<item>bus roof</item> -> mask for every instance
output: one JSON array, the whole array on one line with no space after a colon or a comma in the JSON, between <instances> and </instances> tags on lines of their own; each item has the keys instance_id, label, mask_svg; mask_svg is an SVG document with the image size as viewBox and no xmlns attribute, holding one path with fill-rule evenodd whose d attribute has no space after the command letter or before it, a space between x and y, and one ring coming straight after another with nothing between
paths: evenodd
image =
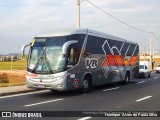
<instances>
[{"instance_id":1,"label":"bus roof","mask_svg":"<svg viewBox=\"0 0 160 120\"><path fill-rule=\"evenodd\" d=\"M80 28L78 29L74 28L76 29L66 28L64 29L60 29L54 30L51 32L46 33L44 34L40 34L35 37L48 37L61 36L65 36L75 34L86 34L88 32L89 35L93 35L94 36L106 38L120 41L125 41L131 43L136 44L138 43L134 42L123 39L122 38L111 35L101 32L100 32L93 30L85 28Z\"/></svg>"},{"instance_id":2,"label":"bus roof","mask_svg":"<svg viewBox=\"0 0 160 120\"><path fill-rule=\"evenodd\" d=\"M51 32L50 32L43 34L38 35L35 37L49 37L60 36L64 36L69 35L78 33L77 34L79 33L84 34L86 34L87 33L87 29L74 29L67 28L63 29L58 29L54 30Z\"/></svg>"}]
</instances>

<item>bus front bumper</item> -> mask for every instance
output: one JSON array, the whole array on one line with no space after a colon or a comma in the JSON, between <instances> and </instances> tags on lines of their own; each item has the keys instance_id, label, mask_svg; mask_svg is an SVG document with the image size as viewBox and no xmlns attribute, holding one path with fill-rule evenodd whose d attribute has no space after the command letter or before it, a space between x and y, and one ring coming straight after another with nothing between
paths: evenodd
<instances>
[{"instance_id":1,"label":"bus front bumper","mask_svg":"<svg viewBox=\"0 0 160 120\"><path fill-rule=\"evenodd\" d=\"M52 78L37 78L39 77L35 78L31 77L27 75L26 78L27 82L26 83L28 88L32 88L43 89L49 89L59 91L63 91L67 90L67 86L66 79L67 79L66 75L63 75L63 77L59 77L51 79Z\"/></svg>"}]
</instances>

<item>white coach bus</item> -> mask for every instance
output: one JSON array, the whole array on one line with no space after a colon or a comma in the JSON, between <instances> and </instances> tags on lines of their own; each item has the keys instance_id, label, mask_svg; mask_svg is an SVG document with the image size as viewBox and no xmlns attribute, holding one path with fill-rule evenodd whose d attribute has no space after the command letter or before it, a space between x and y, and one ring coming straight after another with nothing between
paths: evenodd
<instances>
[{"instance_id":1,"label":"white coach bus","mask_svg":"<svg viewBox=\"0 0 160 120\"><path fill-rule=\"evenodd\" d=\"M116 82L121 82L128 83L132 79L138 77L139 69L139 59L138 55L139 51L139 47L137 43L129 41L113 36L103 33L88 29L65 29L63 30L55 31L52 33L46 34L42 34L35 37L31 43L22 47L23 54L26 47L29 46L30 48L28 56L27 69L27 77L26 75L27 83L28 88L47 88L52 91L56 90L57 91L63 91L77 89L81 89L84 93L91 89L92 86L99 85Z\"/></svg>"}]
</instances>

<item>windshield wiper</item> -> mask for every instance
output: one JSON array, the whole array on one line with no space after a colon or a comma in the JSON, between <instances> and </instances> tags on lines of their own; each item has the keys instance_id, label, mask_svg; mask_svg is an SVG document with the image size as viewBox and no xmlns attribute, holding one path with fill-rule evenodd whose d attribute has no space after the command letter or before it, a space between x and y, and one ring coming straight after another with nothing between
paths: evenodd
<instances>
[{"instance_id":1,"label":"windshield wiper","mask_svg":"<svg viewBox=\"0 0 160 120\"><path fill-rule=\"evenodd\" d=\"M46 57L46 47L45 47L42 53L42 55L38 60L35 65L35 66L32 71L33 72L35 72L39 65L37 64L42 64L40 65L46 64L48 69L49 69L50 73L53 74L53 72L51 68L50 64L47 58Z\"/></svg>"},{"instance_id":2,"label":"windshield wiper","mask_svg":"<svg viewBox=\"0 0 160 120\"><path fill-rule=\"evenodd\" d=\"M53 74L53 72L51 68L50 64L47 58L46 57L42 59L45 59L46 64L51 74Z\"/></svg>"}]
</instances>

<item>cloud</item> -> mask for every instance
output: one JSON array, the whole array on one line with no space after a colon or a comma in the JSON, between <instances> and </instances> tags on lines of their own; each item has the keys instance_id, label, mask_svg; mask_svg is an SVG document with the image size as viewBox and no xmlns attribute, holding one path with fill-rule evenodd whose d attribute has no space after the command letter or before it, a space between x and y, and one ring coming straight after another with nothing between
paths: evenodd
<instances>
[{"instance_id":1,"label":"cloud","mask_svg":"<svg viewBox=\"0 0 160 120\"><path fill-rule=\"evenodd\" d=\"M24 0L27 4L32 6L35 5L40 5L44 6L49 5L55 5L53 6L59 5L57 6L61 5L62 2L61 1L53 0Z\"/></svg>"},{"instance_id":2,"label":"cloud","mask_svg":"<svg viewBox=\"0 0 160 120\"><path fill-rule=\"evenodd\" d=\"M133 24L140 23L144 23L151 19L158 18L158 21L160 18L156 13L155 11L159 11L160 10L159 7L155 7L157 6L157 2L151 2L153 1L147 2L144 0L139 1L141 2L134 0L117 0L119 1L114 0L110 0L104 1L106 0L101 0L101 2L94 0L92 0L93 3L113 16L121 20L130 24L135 23ZM109 16L102 12L101 11L90 4L91 3L86 2L86 4L84 8L83 6L83 10L86 6L87 10L91 11L93 12L87 12L84 10L86 17L92 15L92 17L100 17L98 16L103 15L104 18L101 18L105 21L107 17ZM114 19L110 20L113 21ZM157 21L154 20L156 23ZM120 22L119 24L121 24Z\"/></svg>"},{"instance_id":3,"label":"cloud","mask_svg":"<svg viewBox=\"0 0 160 120\"><path fill-rule=\"evenodd\" d=\"M4 0L0 2L0 39L4 41L0 46L1 52L6 51L14 51L14 52L18 51L22 44L30 42L33 37L39 33L42 33L53 29L60 28L72 27L76 27L76 0L66 0L68 1L62 0ZM159 9L160 2L157 0L153 1L139 0L141 1L133 0L89 0L107 12L121 20L129 24L142 29L152 31L157 33L160 29L159 23L160 19ZM105 32L132 40L138 40L138 37L142 39L142 44L146 39L147 35L138 31L132 29L122 24L110 17L106 15L102 12L94 7L85 0L81 5L81 26L87 28L92 28L99 31L105 31ZM17 43L14 48L11 46L15 43ZM6 43L13 43L11 45ZM6 46L4 48L4 42Z\"/></svg>"},{"instance_id":4,"label":"cloud","mask_svg":"<svg viewBox=\"0 0 160 120\"><path fill-rule=\"evenodd\" d=\"M8 4L2 5L4 9L5 8L8 7L8 10L2 9L0 13L1 14L3 19L0 19L0 39L3 40L2 44L0 45L2 53L6 51L10 51L19 52L21 46L26 43L30 42L30 41L33 37L39 33L42 33L48 31L52 29L61 28L71 26L75 26L76 24L74 20L74 14L77 15L73 11L74 7L70 7L71 4L68 3L55 0L51 2L50 0L39 0L37 1L23 0L23 3L21 3L21 6L16 8L16 2ZM14 47L12 46L14 43L18 43ZM10 7L9 9L10 4L13 5L11 10ZM6 49L4 49L4 43ZM11 43L12 44L7 44L7 43ZM18 4L18 0L14 0L17 1ZM9 16L7 15L10 14Z\"/></svg>"},{"instance_id":5,"label":"cloud","mask_svg":"<svg viewBox=\"0 0 160 120\"><path fill-rule=\"evenodd\" d=\"M23 7L19 8L17 12L15 13L12 12L12 14L10 18L4 20L2 24L9 23L8 26L13 25L13 26L22 25L24 26L31 23L35 23L35 24L39 23L39 24L43 22L45 23L53 21L53 23L57 20L64 19L62 18L68 17L73 18L72 15L71 9L67 9L65 8L69 6L62 5L67 3L63 2L53 2L57 0L55 0L51 2L50 0L25 0L25 5ZM9 19L12 18L12 21ZM51 5L55 4L54 5L54 6ZM67 14L68 16L65 15ZM65 13L64 11L65 9ZM69 13L71 14L68 14Z\"/></svg>"},{"instance_id":6,"label":"cloud","mask_svg":"<svg viewBox=\"0 0 160 120\"><path fill-rule=\"evenodd\" d=\"M128 8L114 9L108 9L108 11L115 12L121 13L119 12L123 13L121 12L126 13L133 13L146 12L152 10L153 10L154 7L152 6L148 6L142 5L144 6L137 6L133 8Z\"/></svg>"}]
</instances>

